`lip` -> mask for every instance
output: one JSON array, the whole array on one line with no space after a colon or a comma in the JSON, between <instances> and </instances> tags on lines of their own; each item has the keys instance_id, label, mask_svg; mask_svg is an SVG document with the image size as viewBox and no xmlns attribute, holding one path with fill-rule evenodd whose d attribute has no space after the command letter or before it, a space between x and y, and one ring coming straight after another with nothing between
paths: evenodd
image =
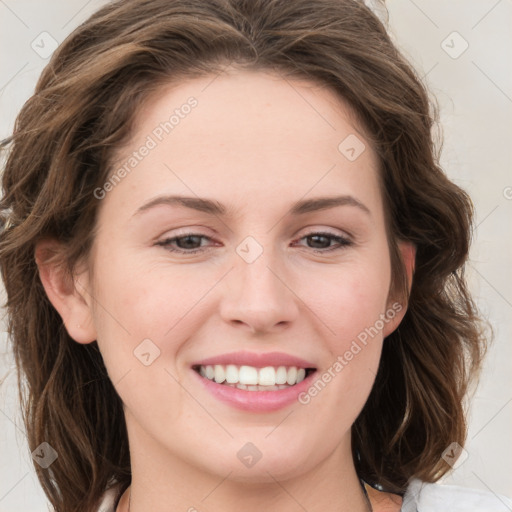
<instances>
[{"instance_id":1,"label":"lip","mask_svg":"<svg viewBox=\"0 0 512 512\"><path fill-rule=\"evenodd\" d=\"M280 352L275 352L259 353L244 351L237 351L216 356L193 363L192 367L212 365L223 365L232 364L240 366L245 365L260 368L271 366L295 366L301 368L316 368L316 365L298 357L288 354Z\"/></svg>"},{"instance_id":2,"label":"lip","mask_svg":"<svg viewBox=\"0 0 512 512\"><path fill-rule=\"evenodd\" d=\"M191 370L194 375L211 394L219 400L235 408L242 410L259 413L276 411L286 407L298 401L298 395L306 390L312 384L312 379L316 377L317 371L314 371L298 384L284 389L271 391L248 391L217 383L201 376L197 371Z\"/></svg>"}]
</instances>

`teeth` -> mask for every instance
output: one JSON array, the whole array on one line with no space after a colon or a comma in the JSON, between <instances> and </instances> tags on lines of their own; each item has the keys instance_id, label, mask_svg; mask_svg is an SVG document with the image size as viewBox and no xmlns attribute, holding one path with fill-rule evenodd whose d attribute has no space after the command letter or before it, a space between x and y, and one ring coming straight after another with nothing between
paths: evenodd
<instances>
[{"instance_id":1,"label":"teeth","mask_svg":"<svg viewBox=\"0 0 512 512\"><path fill-rule=\"evenodd\" d=\"M239 383L247 385L256 385L260 384L258 380L259 375L258 374L258 369L254 367L246 366L241 366L238 371L239 372L238 381ZM219 365L215 365L216 368Z\"/></svg>"},{"instance_id":2,"label":"teeth","mask_svg":"<svg viewBox=\"0 0 512 512\"><path fill-rule=\"evenodd\" d=\"M258 368L250 366L240 366L230 364L226 365L214 365L200 366L199 371L200 375L219 384L232 385L230 386L253 391L264 389L264 390L271 390L282 389L299 383L305 378L306 374L305 368L289 367L282 366L276 367L269 366L262 368Z\"/></svg>"},{"instance_id":3,"label":"teeth","mask_svg":"<svg viewBox=\"0 0 512 512\"><path fill-rule=\"evenodd\" d=\"M288 370L287 377L287 383L290 385L292 385L296 383L297 381L297 369L296 367L292 367Z\"/></svg>"},{"instance_id":4,"label":"teeth","mask_svg":"<svg viewBox=\"0 0 512 512\"><path fill-rule=\"evenodd\" d=\"M215 382L220 383L224 382L225 379L226 381L224 367L221 365L215 365L214 368L214 378Z\"/></svg>"},{"instance_id":5,"label":"teeth","mask_svg":"<svg viewBox=\"0 0 512 512\"><path fill-rule=\"evenodd\" d=\"M238 374L239 376L238 368L234 365L227 365L226 370L226 379L227 383L238 383Z\"/></svg>"},{"instance_id":6,"label":"teeth","mask_svg":"<svg viewBox=\"0 0 512 512\"><path fill-rule=\"evenodd\" d=\"M286 384L287 380L287 372L288 374L286 367L282 366L279 366L276 372L276 384L280 385L285 384Z\"/></svg>"},{"instance_id":7,"label":"teeth","mask_svg":"<svg viewBox=\"0 0 512 512\"><path fill-rule=\"evenodd\" d=\"M283 389L291 387L287 384L283 385L265 386L257 385L253 385L249 386L241 384L231 384L224 382L223 385L226 385L231 387L235 387L239 389L247 390L252 391L273 391Z\"/></svg>"},{"instance_id":8,"label":"teeth","mask_svg":"<svg viewBox=\"0 0 512 512\"><path fill-rule=\"evenodd\" d=\"M259 380L258 384L266 386L274 386L276 383L276 370L272 367L264 367L259 370Z\"/></svg>"}]
</instances>

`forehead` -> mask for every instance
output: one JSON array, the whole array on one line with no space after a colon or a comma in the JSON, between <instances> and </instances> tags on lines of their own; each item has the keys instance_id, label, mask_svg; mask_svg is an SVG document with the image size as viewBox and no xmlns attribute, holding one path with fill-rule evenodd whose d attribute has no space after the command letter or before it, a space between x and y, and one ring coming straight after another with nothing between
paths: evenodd
<instances>
[{"instance_id":1,"label":"forehead","mask_svg":"<svg viewBox=\"0 0 512 512\"><path fill-rule=\"evenodd\" d=\"M359 134L359 138L364 138L364 130L357 119L357 115L350 105L333 90L317 83L296 78L289 78L276 72L229 69L218 75L208 75L162 86L149 95L135 120L135 137L152 133L159 139L172 133L172 139L181 144L186 143L195 147L217 144L222 148L228 145L253 146L265 142L273 147L287 147L291 135L302 138L306 137L313 142L327 137L327 141L335 141L344 134ZM186 126L193 127L195 137L190 137ZM271 129L277 124L285 130Z\"/></svg>"},{"instance_id":2,"label":"forehead","mask_svg":"<svg viewBox=\"0 0 512 512\"><path fill-rule=\"evenodd\" d=\"M194 194L201 197L214 196L224 203L241 202L238 206L249 206L252 196L256 207L263 196L278 203L291 194L297 199L310 193L325 194L329 192L354 193L357 188L366 188L366 195L376 196L378 183L378 160L352 110L334 91L313 82L288 78L269 72L232 70L218 75L205 76L163 86L149 97L135 119L133 135L129 143L117 152L112 172L124 165L129 175L115 190L113 196L130 184L129 191L135 204L163 187L174 193ZM374 202L377 197L366 197Z\"/></svg>"}]
</instances>

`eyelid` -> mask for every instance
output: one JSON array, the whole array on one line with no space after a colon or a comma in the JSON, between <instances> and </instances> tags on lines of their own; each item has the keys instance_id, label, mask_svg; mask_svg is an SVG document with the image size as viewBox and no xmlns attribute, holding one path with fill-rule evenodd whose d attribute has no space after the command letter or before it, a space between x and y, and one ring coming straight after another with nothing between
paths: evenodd
<instances>
[{"instance_id":1,"label":"eyelid","mask_svg":"<svg viewBox=\"0 0 512 512\"><path fill-rule=\"evenodd\" d=\"M208 226L204 225L192 225L188 226L183 226L178 228L165 230L162 234L160 234L152 239L156 242L163 240L167 240L172 238L195 235L196 236L204 236L210 238L220 236L218 232L214 229Z\"/></svg>"},{"instance_id":2,"label":"eyelid","mask_svg":"<svg viewBox=\"0 0 512 512\"><path fill-rule=\"evenodd\" d=\"M354 237L349 231L338 228L326 227L318 227L318 224L314 224L303 228L299 231L300 235L295 239L314 234L323 234L342 237L349 239L354 239Z\"/></svg>"}]
</instances>

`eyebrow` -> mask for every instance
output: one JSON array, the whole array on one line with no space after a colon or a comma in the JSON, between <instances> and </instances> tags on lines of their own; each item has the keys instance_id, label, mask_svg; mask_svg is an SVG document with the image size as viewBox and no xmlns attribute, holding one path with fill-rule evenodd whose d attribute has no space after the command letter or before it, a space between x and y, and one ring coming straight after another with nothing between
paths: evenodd
<instances>
[{"instance_id":1,"label":"eyebrow","mask_svg":"<svg viewBox=\"0 0 512 512\"><path fill-rule=\"evenodd\" d=\"M236 212L229 210L222 204L212 199L188 196L170 195L157 197L144 204L136 210L135 215L142 213L154 207L163 205L174 206L179 206L218 216L226 216L233 217ZM298 201L291 206L290 215L302 215L308 213L332 208L342 206L351 206L359 209L369 215L371 215L370 209L360 201L354 197L349 195L334 196L320 197Z\"/></svg>"}]
</instances>

